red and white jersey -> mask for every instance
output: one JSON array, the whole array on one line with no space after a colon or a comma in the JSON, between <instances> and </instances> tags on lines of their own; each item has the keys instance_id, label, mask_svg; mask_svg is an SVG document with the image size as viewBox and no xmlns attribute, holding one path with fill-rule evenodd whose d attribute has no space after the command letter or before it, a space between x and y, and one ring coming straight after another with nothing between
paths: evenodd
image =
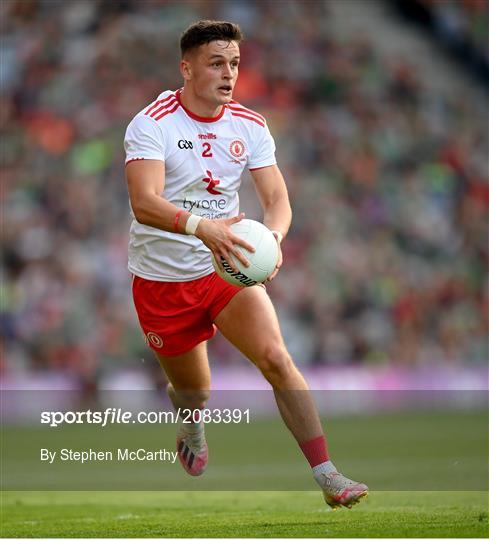
<instances>
[{"instance_id":1,"label":"red and white jersey","mask_svg":"<svg viewBox=\"0 0 489 540\"><path fill-rule=\"evenodd\" d=\"M165 185L161 196L184 210L209 219L227 218L239 214L239 198L238 193L244 168L252 169L275 165L275 145L264 118L259 114L235 102L223 106L219 115L213 118L199 117L183 107L180 98L181 89L176 91L165 91L152 103L137 114L128 126L125 137L126 164L133 160L150 159L165 161ZM131 209L132 221L130 231L128 268L134 274L143 278L158 281L189 281L205 276L213 271L209 249L196 237L168 232L138 223Z\"/></svg>"}]
</instances>

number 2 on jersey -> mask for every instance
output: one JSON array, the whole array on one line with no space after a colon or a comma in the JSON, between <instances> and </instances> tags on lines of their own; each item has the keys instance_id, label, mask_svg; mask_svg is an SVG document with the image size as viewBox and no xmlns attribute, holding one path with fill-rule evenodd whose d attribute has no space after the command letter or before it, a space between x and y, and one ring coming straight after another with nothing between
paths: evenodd
<instances>
[{"instance_id":1,"label":"number 2 on jersey","mask_svg":"<svg viewBox=\"0 0 489 540\"><path fill-rule=\"evenodd\" d=\"M207 142L203 143L204 150L202 153L202 157L212 157L213 155L211 149L211 144Z\"/></svg>"}]
</instances>

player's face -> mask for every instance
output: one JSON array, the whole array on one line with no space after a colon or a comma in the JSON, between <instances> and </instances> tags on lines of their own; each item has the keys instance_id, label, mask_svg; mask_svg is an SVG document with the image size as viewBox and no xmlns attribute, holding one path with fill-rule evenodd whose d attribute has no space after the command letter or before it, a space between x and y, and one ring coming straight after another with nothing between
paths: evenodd
<instances>
[{"instance_id":1,"label":"player's face","mask_svg":"<svg viewBox=\"0 0 489 540\"><path fill-rule=\"evenodd\" d=\"M239 46L235 41L213 41L200 47L187 59L189 76L184 77L189 81L196 96L210 105L217 106L225 104L231 101L234 88L238 77L239 55Z\"/></svg>"}]
</instances>

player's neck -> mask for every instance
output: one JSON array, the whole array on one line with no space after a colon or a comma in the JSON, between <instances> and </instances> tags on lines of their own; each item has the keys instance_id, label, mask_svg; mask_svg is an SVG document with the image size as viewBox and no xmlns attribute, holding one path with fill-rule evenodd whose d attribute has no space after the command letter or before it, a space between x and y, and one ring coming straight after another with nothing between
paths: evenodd
<instances>
[{"instance_id":1,"label":"player's neck","mask_svg":"<svg viewBox=\"0 0 489 540\"><path fill-rule=\"evenodd\" d=\"M222 109L222 105L213 105L201 99L190 90L184 88L180 94L179 99L184 108L195 115L205 118L214 118L219 116Z\"/></svg>"}]
</instances>

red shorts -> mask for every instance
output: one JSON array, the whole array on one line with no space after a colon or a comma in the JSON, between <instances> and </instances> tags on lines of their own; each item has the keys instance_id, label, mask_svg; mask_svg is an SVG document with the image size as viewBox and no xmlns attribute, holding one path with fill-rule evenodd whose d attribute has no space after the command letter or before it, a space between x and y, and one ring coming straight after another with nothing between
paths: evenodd
<instances>
[{"instance_id":1,"label":"red shorts","mask_svg":"<svg viewBox=\"0 0 489 540\"><path fill-rule=\"evenodd\" d=\"M133 297L140 324L150 347L163 356L176 356L189 351L199 343L213 337L216 331L213 321L235 294L243 289L223 281L215 272L193 281L181 282L169 282L153 281L134 276L133 283Z\"/></svg>"}]
</instances>

